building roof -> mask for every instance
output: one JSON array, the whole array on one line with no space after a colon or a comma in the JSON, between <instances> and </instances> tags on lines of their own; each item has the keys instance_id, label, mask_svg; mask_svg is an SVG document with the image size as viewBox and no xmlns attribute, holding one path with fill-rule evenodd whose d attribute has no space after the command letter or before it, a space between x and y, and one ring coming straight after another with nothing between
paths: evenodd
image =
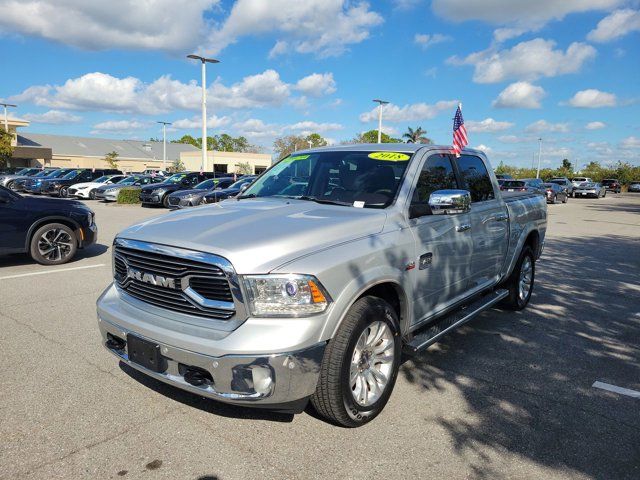
<instances>
[{"instance_id":1,"label":"building roof","mask_svg":"<svg viewBox=\"0 0 640 480\"><path fill-rule=\"evenodd\" d=\"M138 159L163 160L163 142L132 140L117 140L101 138L68 136L32 133L18 134L18 146L39 146L51 148L53 155L63 156L67 155L72 156L98 157L102 158L109 152L116 151L121 159L133 158ZM199 151L194 145L166 142L167 160L172 161L179 159L181 152Z\"/></svg>"}]
</instances>

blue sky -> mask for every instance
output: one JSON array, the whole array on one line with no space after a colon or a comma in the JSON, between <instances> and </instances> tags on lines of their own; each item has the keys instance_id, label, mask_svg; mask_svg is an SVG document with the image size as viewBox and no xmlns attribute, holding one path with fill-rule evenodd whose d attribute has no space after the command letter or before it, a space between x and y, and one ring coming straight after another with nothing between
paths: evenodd
<instances>
[{"instance_id":1,"label":"blue sky","mask_svg":"<svg viewBox=\"0 0 640 480\"><path fill-rule=\"evenodd\" d=\"M471 146L485 148L494 164L529 165L543 137L543 163L556 165L566 156L579 166L593 159L608 164L620 159L640 164L640 16L638 0L432 0L404 0L369 2L333 0L286 1L282 0L171 0L88 2L81 0L0 0L0 33L2 37L0 97L20 105L12 115L31 120L31 132L142 139L161 136L156 120L175 122L168 138L200 134L200 66L184 57L193 51L219 58L222 63L208 67L209 133L241 134L270 152L274 136L317 131L335 143L377 126L372 98L390 100L384 112L385 131L400 136L408 126L422 126L436 143L450 144L454 106L461 100Z\"/></svg>"}]
</instances>

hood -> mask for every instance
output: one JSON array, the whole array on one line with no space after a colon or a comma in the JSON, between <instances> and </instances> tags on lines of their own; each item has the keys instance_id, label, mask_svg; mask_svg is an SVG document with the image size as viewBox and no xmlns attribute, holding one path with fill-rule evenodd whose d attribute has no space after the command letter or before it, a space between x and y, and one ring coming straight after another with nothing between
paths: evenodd
<instances>
[{"instance_id":1,"label":"hood","mask_svg":"<svg viewBox=\"0 0 640 480\"><path fill-rule=\"evenodd\" d=\"M240 192L240 188L225 188L227 189L214 190L208 193L208 196L214 197L219 196L226 197L232 195L234 195Z\"/></svg>"},{"instance_id":2,"label":"hood","mask_svg":"<svg viewBox=\"0 0 640 480\"><path fill-rule=\"evenodd\" d=\"M182 198L191 195L198 195L203 196L208 193L210 192L210 190L202 189L190 189L186 190L182 190L171 193L169 196Z\"/></svg>"},{"instance_id":3,"label":"hood","mask_svg":"<svg viewBox=\"0 0 640 480\"><path fill-rule=\"evenodd\" d=\"M180 189L180 184L167 183L161 182L163 183L157 183L149 185L146 185L142 187L143 192L148 193L156 189L162 188L162 189L174 191Z\"/></svg>"},{"instance_id":4,"label":"hood","mask_svg":"<svg viewBox=\"0 0 640 480\"><path fill-rule=\"evenodd\" d=\"M74 209L78 208L83 210L90 211L90 209L82 202L75 200L62 199L42 197L25 196L21 198L23 203L31 208L42 210L50 208L57 209Z\"/></svg>"},{"instance_id":5,"label":"hood","mask_svg":"<svg viewBox=\"0 0 640 480\"><path fill-rule=\"evenodd\" d=\"M231 200L194 209L176 211L135 225L121 232L118 237L168 245L216 254L229 259L239 274L258 273L267 273L279 266L300 257L335 245L380 232L383 228L387 214L382 210L318 204L310 201L269 198Z\"/></svg>"},{"instance_id":6,"label":"hood","mask_svg":"<svg viewBox=\"0 0 640 480\"><path fill-rule=\"evenodd\" d=\"M97 187L108 186L103 183L89 182L85 182L81 183L78 183L74 185L74 187L79 189L80 188L91 187L95 186Z\"/></svg>"}]
</instances>

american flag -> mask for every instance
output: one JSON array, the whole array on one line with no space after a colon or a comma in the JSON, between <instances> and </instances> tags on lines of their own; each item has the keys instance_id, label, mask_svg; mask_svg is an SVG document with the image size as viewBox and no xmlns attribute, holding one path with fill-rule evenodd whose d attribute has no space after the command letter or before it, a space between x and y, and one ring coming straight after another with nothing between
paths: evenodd
<instances>
[{"instance_id":1,"label":"american flag","mask_svg":"<svg viewBox=\"0 0 640 480\"><path fill-rule=\"evenodd\" d=\"M459 103L456 113L454 117L453 128L453 150L456 156L459 157L462 149L468 144L467 134L461 110L463 104Z\"/></svg>"}]
</instances>

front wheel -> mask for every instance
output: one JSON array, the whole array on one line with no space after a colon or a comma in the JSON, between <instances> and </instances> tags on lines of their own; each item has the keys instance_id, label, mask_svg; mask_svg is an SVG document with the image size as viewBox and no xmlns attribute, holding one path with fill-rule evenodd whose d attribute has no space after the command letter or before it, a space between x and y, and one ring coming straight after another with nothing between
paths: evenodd
<instances>
[{"instance_id":1,"label":"front wheel","mask_svg":"<svg viewBox=\"0 0 640 480\"><path fill-rule=\"evenodd\" d=\"M564 195L562 203L565 204L568 202L568 198L569 198L568 194L564 193L566 194Z\"/></svg>"},{"instance_id":2,"label":"front wheel","mask_svg":"<svg viewBox=\"0 0 640 480\"><path fill-rule=\"evenodd\" d=\"M535 261L533 251L530 246L526 245L523 249L512 273L508 280L505 282L504 287L508 288L509 294L503 301L502 304L505 308L512 310L521 310L525 308L529 302L533 289L535 277Z\"/></svg>"},{"instance_id":3,"label":"front wheel","mask_svg":"<svg viewBox=\"0 0 640 480\"><path fill-rule=\"evenodd\" d=\"M162 204L164 208L169 208L169 196L167 193L162 199Z\"/></svg>"},{"instance_id":4,"label":"front wheel","mask_svg":"<svg viewBox=\"0 0 640 480\"><path fill-rule=\"evenodd\" d=\"M310 400L318 413L330 421L346 427L358 427L372 420L382 411L388 400L395 384L400 363L401 349L400 329L397 315L393 308L385 301L376 297L366 296L357 300L347 313L335 336L328 344L323 357L318 385Z\"/></svg>"},{"instance_id":5,"label":"front wheel","mask_svg":"<svg viewBox=\"0 0 640 480\"><path fill-rule=\"evenodd\" d=\"M89 193L89 199L91 200L95 200L96 198L95 189L92 189Z\"/></svg>"},{"instance_id":6,"label":"front wheel","mask_svg":"<svg viewBox=\"0 0 640 480\"><path fill-rule=\"evenodd\" d=\"M40 227L34 234L31 240L30 249L31 257L37 262L43 265L57 265L65 263L73 258L77 250L77 240L75 234L72 229L65 225L57 223L53 223Z\"/></svg>"},{"instance_id":7,"label":"front wheel","mask_svg":"<svg viewBox=\"0 0 640 480\"><path fill-rule=\"evenodd\" d=\"M66 187L61 187L58 194L60 198L68 198L68 188Z\"/></svg>"}]
</instances>

